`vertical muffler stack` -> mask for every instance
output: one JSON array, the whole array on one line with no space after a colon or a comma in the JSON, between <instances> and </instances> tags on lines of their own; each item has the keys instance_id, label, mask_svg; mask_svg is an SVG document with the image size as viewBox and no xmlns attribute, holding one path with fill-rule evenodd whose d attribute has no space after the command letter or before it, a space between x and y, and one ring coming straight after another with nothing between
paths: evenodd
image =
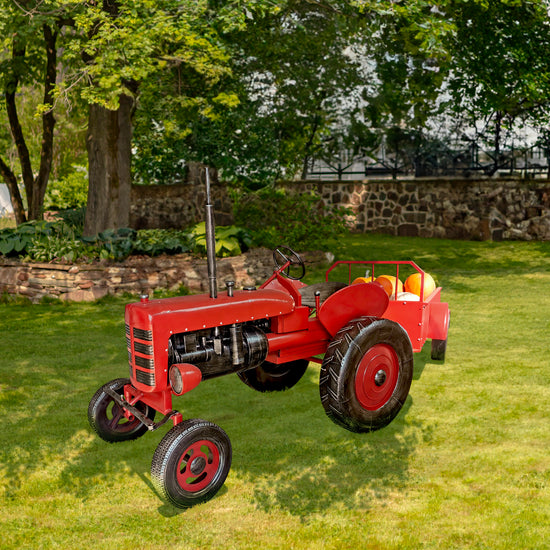
<instances>
[{"instance_id":1,"label":"vertical muffler stack","mask_svg":"<svg viewBox=\"0 0 550 550\"><path fill-rule=\"evenodd\" d=\"M209 168L206 166L206 200L205 231L207 255L207 263L210 298L217 298L217 279L215 251L215 232L214 211L214 207L211 200L210 185Z\"/></svg>"}]
</instances>

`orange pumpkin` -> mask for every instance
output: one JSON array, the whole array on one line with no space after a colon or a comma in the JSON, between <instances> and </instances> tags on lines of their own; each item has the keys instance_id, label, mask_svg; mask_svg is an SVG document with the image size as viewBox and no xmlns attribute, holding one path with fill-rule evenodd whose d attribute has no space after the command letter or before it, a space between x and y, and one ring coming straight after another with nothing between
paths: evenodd
<instances>
[{"instance_id":1,"label":"orange pumpkin","mask_svg":"<svg viewBox=\"0 0 550 550\"><path fill-rule=\"evenodd\" d=\"M358 277L352 281L352 285L355 284L365 283L369 283L374 281L374 278L372 277Z\"/></svg>"},{"instance_id":2,"label":"orange pumpkin","mask_svg":"<svg viewBox=\"0 0 550 550\"><path fill-rule=\"evenodd\" d=\"M397 284L397 292L403 292L404 287L402 282L394 276L388 275L381 275L375 279L375 282L381 284L388 295L389 296L395 295L396 286Z\"/></svg>"},{"instance_id":3,"label":"orange pumpkin","mask_svg":"<svg viewBox=\"0 0 550 550\"><path fill-rule=\"evenodd\" d=\"M407 278L405 282L404 288L406 292L410 292L420 297L421 291L422 277L421 273L414 273ZM431 275L427 273L424 273L424 292L422 300L424 300L433 293L436 287L435 282Z\"/></svg>"}]
</instances>

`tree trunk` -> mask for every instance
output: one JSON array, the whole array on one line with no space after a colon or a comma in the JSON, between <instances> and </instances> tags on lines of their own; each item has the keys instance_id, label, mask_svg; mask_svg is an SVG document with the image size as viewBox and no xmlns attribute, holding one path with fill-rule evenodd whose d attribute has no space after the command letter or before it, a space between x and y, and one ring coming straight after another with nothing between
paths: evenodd
<instances>
[{"instance_id":1,"label":"tree trunk","mask_svg":"<svg viewBox=\"0 0 550 550\"><path fill-rule=\"evenodd\" d=\"M27 221L26 215L18 185L17 179L15 175L8 165L0 157L0 172L6 184L7 184L10 195L11 201L14 211L16 224L19 225Z\"/></svg>"},{"instance_id":2,"label":"tree trunk","mask_svg":"<svg viewBox=\"0 0 550 550\"><path fill-rule=\"evenodd\" d=\"M49 108L42 116L42 137L39 172L35 179L32 168L30 154L21 126L17 109L16 96L19 84L19 73L14 69L5 86L6 110L21 169L21 173L27 200L29 220L43 218L43 201L50 174L53 154L53 147L55 118L53 114L53 91L55 86L57 71L57 59L56 42L58 34L57 30L53 31L49 26L43 25L44 44L46 53L46 64L44 78L44 102ZM0 158L0 172L8 186L17 224L25 222L27 218L24 211L16 177L6 163ZM12 61L15 66L24 66L26 51L25 47L14 43L12 50Z\"/></svg>"},{"instance_id":3,"label":"tree trunk","mask_svg":"<svg viewBox=\"0 0 550 550\"><path fill-rule=\"evenodd\" d=\"M120 106L115 112L96 104L90 105L88 126L87 145L89 168L89 180L88 199L84 231L84 235L92 236L107 229L115 229L129 226L131 179L131 145L132 129L131 120L134 102L131 97L124 95L120 97Z\"/></svg>"},{"instance_id":4,"label":"tree trunk","mask_svg":"<svg viewBox=\"0 0 550 550\"><path fill-rule=\"evenodd\" d=\"M53 155L54 127L56 122L53 112L53 93L55 85L57 72L57 55L56 44L58 32L53 32L49 26L44 25L43 30L46 53L46 66L44 82L44 105L49 106L49 110L42 115L42 135L39 172L34 180L31 191L27 192L28 202L28 215L29 219L42 219L44 198L51 170Z\"/></svg>"}]
</instances>

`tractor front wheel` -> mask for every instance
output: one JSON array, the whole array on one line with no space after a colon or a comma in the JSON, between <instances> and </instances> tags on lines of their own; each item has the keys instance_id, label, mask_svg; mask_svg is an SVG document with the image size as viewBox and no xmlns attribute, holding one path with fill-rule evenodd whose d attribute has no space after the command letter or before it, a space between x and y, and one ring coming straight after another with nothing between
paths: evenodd
<instances>
[{"instance_id":1,"label":"tractor front wheel","mask_svg":"<svg viewBox=\"0 0 550 550\"><path fill-rule=\"evenodd\" d=\"M232 451L230 440L226 433L217 425L200 419L193 419L182 422L171 429L161 441L154 454L151 469L152 480L163 497L177 507L186 508L211 499L222 486L228 474L231 465Z\"/></svg>"},{"instance_id":2,"label":"tractor front wheel","mask_svg":"<svg viewBox=\"0 0 550 550\"><path fill-rule=\"evenodd\" d=\"M111 442L118 442L132 440L136 439L147 432L147 427L139 420L132 416L129 419L124 413L124 409L118 405L112 397L105 392L107 388L122 396L124 393L124 386L130 383L129 379L120 378L111 381L99 388L89 403L88 412L88 419L91 426L104 441ZM150 419L154 421L156 411L152 408L140 402L134 406Z\"/></svg>"},{"instance_id":3,"label":"tractor front wheel","mask_svg":"<svg viewBox=\"0 0 550 550\"><path fill-rule=\"evenodd\" d=\"M239 378L248 386L260 392L283 391L292 387L302 378L309 364L309 360L303 359L280 364L265 362L261 365L255 368L244 371L238 373Z\"/></svg>"},{"instance_id":4,"label":"tractor front wheel","mask_svg":"<svg viewBox=\"0 0 550 550\"><path fill-rule=\"evenodd\" d=\"M406 331L397 323L390 320L373 317L363 317L352 322L338 331L328 348L321 368L320 379L320 388L321 400L327 414L335 423L353 432L365 432L377 430L389 424L401 409L408 395L413 375L413 354L411 342Z\"/></svg>"}]
</instances>

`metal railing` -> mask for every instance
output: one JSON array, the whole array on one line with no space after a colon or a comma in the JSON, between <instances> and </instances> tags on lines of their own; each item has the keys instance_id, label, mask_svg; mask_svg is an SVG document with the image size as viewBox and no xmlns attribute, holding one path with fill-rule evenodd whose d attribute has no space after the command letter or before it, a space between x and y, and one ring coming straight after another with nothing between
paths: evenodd
<instances>
[{"instance_id":1,"label":"metal railing","mask_svg":"<svg viewBox=\"0 0 550 550\"><path fill-rule=\"evenodd\" d=\"M526 148L507 148L496 153L483 148L476 143L471 143L467 146L462 148L441 147L423 151L407 152L395 152L384 149L354 156L349 151L342 151L339 155L326 159L313 159L309 164L306 171L307 179L332 180L346 180L379 177L419 177L452 176L468 177L474 175L492 176L509 174L528 178L540 176L550 177L550 149L537 146Z\"/></svg>"}]
</instances>

